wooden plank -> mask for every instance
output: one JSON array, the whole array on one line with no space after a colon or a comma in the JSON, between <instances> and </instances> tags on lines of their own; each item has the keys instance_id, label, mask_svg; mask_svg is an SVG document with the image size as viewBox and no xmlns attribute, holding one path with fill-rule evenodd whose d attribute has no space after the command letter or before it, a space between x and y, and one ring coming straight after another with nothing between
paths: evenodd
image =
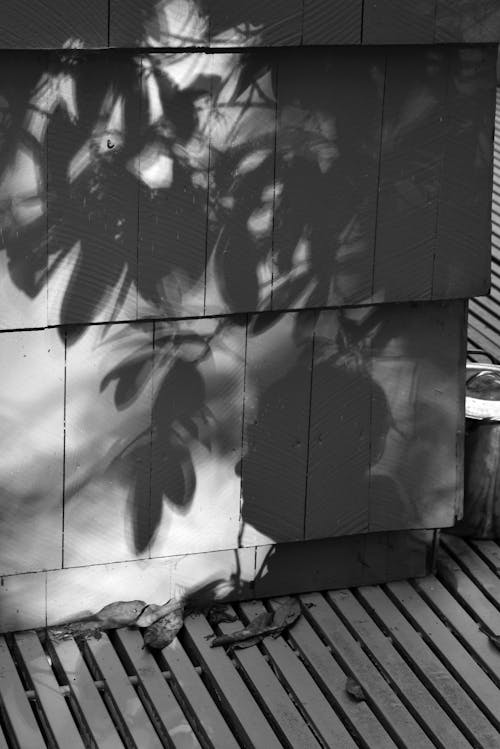
<instances>
[{"instance_id":1,"label":"wooden plank","mask_svg":"<svg viewBox=\"0 0 500 749\"><path fill-rule=\"evenodd\" d=\"M90 326L79 338L68 345L66 368L64 566L85 565L129 560L149 556L150 524L150 446L153 350L153 323L132 325Z\"/></svg>"},{"instance_id":2,"label":"wooden plank","mask_svg":"<svg viewBox=\"0 0 500 749\"><path fill-rule=\"evenodd\" d=\"M307 458L309 443L309 415L312 357L312 334L314 327L314 312L289 313L285 311L274 324L260 331L259 327L266 324L268 317L261 314L252 318L247 330L244 418L244 438L242 468L242 520L257 531L245 534L245 545L258 544L260 534L274 541L288 541L303 540L304 533Z\"/></svg>"},{"instance_id":3,"label":"wooden plank","mask_svg":"<svg viewBox=\"0 0 500 749\"><path fill-rule=\"evenodd\" d=\"M140 70L134 57L128 51L113 51L106 54L106 65L102 65L102 56L97 53L80 54L67 87L73 86L75 99L69 109L59 107L48 128L48 220L50 236L49 249L51 260L48 288L48 306L49 324L85 323L135 319L137 310L137 229L139 184L135 170L135 157L139 150ZM54 72L60 71L66 57L54 53L51 59Z\"/></svg>"},{"instance_id":4,"label":"wooden plank","mask_svg":"<svg viewBox=\"0 0 500 749\"><path fill-rule=\"evenodd\" d=\"M130 738L139 746L147 746L153 749L160 749L162 744L119 659L106 634L102 633L101 639L86 639L84 647L87 654L90 658L95 678L105 679L106 689L114 708L114 719L120 721L119 730L125 737Z\"/></svg>"},{"instance_id":5,"label":"wooden plank","mask_svg":"<svg viewBox=\"0 0 500 749\"><path fill-rule=\"evenodd\" d=\"M346 690L346 682L348 675L333 657L331 652L318 636L304 616L302 615L289 631L288 635L292 643L313 672L313 677L327 697L329 701L346 722L353 735L360 739L363 745L370 747L382 746L388 749L393 749L396 745L372 711L369 705L364 701L357 702L350 697ZM280 604L280 599L275 600ZM271 601L271 606L276 605Z\"/></svg>"},{"instance_id":6,"label":"wooden plank","mask_svg":"<svg viewBox=\"0 0 500 749\"><path fill-rule=\"evenodd\" d=\"M230 0L211 0L210 7L210 47L228 46L253 45L264 46L297 45L301 43L302 20L302 0L276 0L271 4L263 0L256 0L250 5Z\"/></svg>"},{"instance_id":7,"label":"wooden plank","mask_svg":"<svg viewBox=\"0 0 500 749\"><path fill-rule=\"evenodd\" d=\"M182 706L185 713L189 715L195 723L198 735L214 749L237 749L239 744L234 737L207 689L181 645L177 638L171 645L161 651L165 661L174 678L172 688Z\"/></svg>"},{"instance_id":8,"label":"wooden plank","mask_svg":"<svg viewBox=\"0 0 500 749\"><path fill-rule=\"evenodd\" d=\"M344 325L347 331L349 321L342 312L335 310L325 310L319 314L315 328L313 370L311 388L310 423L305 535L307 539L362 532L368 528L370 444L370 409L372 393L372 380L363 367L350 367L348 362L335 364L336 338L341 341Z\"/></svg>"},{"instance_id":9,"label":"wooden plank","mask_svg":"<svg viewBox=\"0 0 500 749\"><path fill-rule=\"evenodd\" d=\"M369 652L387 679L389 683L412 714L418 720L437 746L450 746L471 747L454 722L422 683L386 636L350 591L327 592L326 598L349 625L354 634Z\"/></svg>"},{"instance_id":10,"label":"wooden plank","mask_svg":"<svg viewBox=\"0 0 500 749\"><path fill-rule=\"evenodd\" d=\"M207 218L207 185L208 175L210 90L209 77L198 74L205 71L207 59L191 54L191 63L186 66L186 55L150 53L141 57L142 70L141 81L141 149L134 161L134 170L139 181L138 251L138 317L203 317ZM164 86L169 76L176 82L175 91ZM165 134L177 140L172 149L166 142ZM120 11L120 18L127 16Z\"/></svg>"},{"instance_id":11,"label":"wooden plank","mask_svg":"<svg viewBox=\"0 0 500 749\"><path fill-rule=\"evenodd\" d=\"M193 614L185 619L184 626L184 634L186 647L192 652L201 664L203 671L217 693L232 729L239 741L252 746L281 747L281 744L250 692L235 669L231 661L222 648L211 648L206 638L214 633L205 618L200 614Z\"/></svg>"},{"instance_id":12,"label":"wooden plank","mask_svg":"<svg viewBox=\"0 0 500 749\"><path fill-rule=\"evenodd\" d=\"M384 0L369 0L364 4L363 21L363 44L431 44L434 40L434 21L436 0Z\"/></svg>"},{"instance_id":13,"label":"wooden plank","mask_svg":"<svg viewBox=\"0 0 500 749\"><path fill-rule=\"evenodd\" d=\"M469 313L474 315L491 327L497 328L500 317L500 301L492 295L496 291L492 288L488 297L479 297L469 300Z\"/></svg>"},{"instance_id":14,"label":"wooden plank","mask_svg":"<svg viewBox=\"0 0 500 749\"><path fill-rule=\"evenodd\" d=\"M500 12L496 0L436 0L436 32L435 43L452 42L479 42L483 43L492 42L497 44L500 37Z\"/></svg>"},{"instance_id":15,"label":"wooden plank","mask_svg":"<svg viewBox=\"0 0 500 749\"><path fill-rule=\"evenodd\" d=\"M462 569L445 551L441 550L438 556L438 577L472 615L476 621L480 622L494 634L500 633L500 612L481 591Z\"/></svg>"},{"instance_id":16,"label":"wooden plank","mask_svg":"<svg viewBox=\"0 0 500 749\"><path fill-rule=\"evenodd\" d=\"M302 44L307 45L342 44L359 44L361 40L362 12L362 0L304 0L304 10Z\"/></svg>"},{"instance_id":17,"label":"wooden plank","mask_svg":"<svg viewBox=\"0 0 500 749\"><path fill-rule=\"evenodd\" d=\"M0 749L9 749L9 748L5 734L2 728L0 726Z\"/></svg>"},{"instance_id":18,"label":"wooden plank","mask_svg":"<svg viewBox=\"0 0 500 749\"><path fill-rule=\"evenodd\" d=\"M239 667L243 672L255 697L282 743L294 749L316 749L320 746L286 691L257 646L253 645L247 648L233 651L233 655ZM218 627L222 634L231 634L243 628L243 622L239 619L230 623L220 623ZM235 610L231 607L230 612L235 616Z\"/></svg>"},{"instance_id":19,"label":"wooden plank","mask_svg":"<svg viewBox=\"0 0 500 749\"><path fill-rule=\"evenodd\" d=\"M108 713L81 653L73 638L66 640L57 641L47 637L47 644L54 668L58 670L62 677L63 681L69 685L72 706L79 716L80 725L83 724L86 740L95 742L99 749L122 749L123 745Z\"/></svg>"},{"instance_id":20,"label":"wooden plank","mask_svg":"<svg viewBox=\"0 0 500 749\"><path fill-rule=\"evenodd\" d=\"M51 89L48 71L48 55L40 52L32 52L21 55L3 51L0 55L0 87L2 98L2 116L0 126L0 208L2 219L0 266L0 329L45 327L47 323L46 277L47 273L47 203L46 180L47 161L46 138L47 113L51 106ZM16 70L15 77L8 73L14 65Z\"/></svg>"},{"instance_id":21,"label":"wooden plank","mask_svg":"<svg viewBox=\"0 0 500 749\"><path fill-rule=\"evenodd\" d=\"M301 597L305 606L304 613L313 626L327 643L344 670L356 680L370 698L370 706L398 746L409 747L432 747L433 744L401 701L363 651L359 642L351 635L337 615L320 594L314 593Z\"/></svg>"},{"instance_id":22,"label":"wooden plank","mask_svg":"<svg viewBox=\"0 0 500 749\"><path fill-rule=\"evenodd\" d=\"M498 347L497 339L496 335L489 331L485 330L483 326L472 318L469 318L469 336L473 342L473 348L476 350L481 350L492 354L495 358L500 359L500 347Z\"/></svg>"},{"instance_id":23,"label":"wooden plank","mask_svg":"<svg viewBox=\"0 0 500 749\"><path fill-rule=\"evenodd\" d=\"M210 137L208 204L209 210L205 304L205 314L219 314L223 312L252 312L269 308L271 301L272 263L272 229L273 225L276 128L276 54L266 59L259 52L247 59L234 54L216 53L209 56L209 75L213 82L210 93L209 133Z\"/></svg>"},{"instance_id":24,"label":"wooden plank","mask_svg":"<svg viewBox=\"0 0 500 749\"><path fill-rule=\"evenodd\" d=\"M15 635L16 648L22 659L24 668L39 700L57 747L63 749L69 746L84 749L84 744L63 696L59 690L58 685L36 633L28 631Z\"/></svg>"},{"instance_id":25,"label":"wooden plank","mask_svg":"<svg viewBox=\"0 0 500 749\"><path fill-rule=\"evenodd\" d=\"M190 725L175 698L157 663L150 652L143 648L143 640L138 631L128 628L122 628L116 631L116 638L115 645L123 662L138 678L141 697L150 718L156 727L161 739L168 745L172 744L177 749L199 749L200 744Z\"/></svg>"},{"instance_id":26,"label":"wooden plank","mask_svg":"<svg viewBox=\"0 0 500 749\"><path fill-rule=\"evenodd\" d=\"M374 293L384 290L385 298L394 301L422 300L431 298L442 158L446 140L445 105L448 82L448 56L445 50L401 48L388 51L384 95L384 105L374 271ZM416 28L409 18L410 28ZM397 17L391 8L391 16Z\"/></svg>"},{"instance_id":27,"label":"wooden plank","mask_svg":"<svg viewBox=\"0 0 500 749\"><path fill-rule=\"evenodd\" d=\"M473 299L470 300L469 323L471 328L471 332L473 335L477 332L490 339L492 342L484 352L494 355L494 345L497 327L497 326L489 313L484 310L484 307L473 303Z\"/></svg>"},{"instance_id":28,"label":"wooden plank","mask_svg":"<svg viewBox=\"0 0 500 749\"><path fill-rule=\"evenodd\" d=\"M487 563L499 576L500 574L500 547L498 543L492 540L472 539L469 542L473 548Z\"/></svg>"},{"instance_id":29,"label":"wooden plank","mask_svg":"<svg viewBox=\"0 0 500 749\"><path fill-rule=\"evenodd\" d=\"M440 189L437 228L438 235L434 271L433 298L477 296L488 292L490 279L491 231L491 194L493 133L495 100L496 73L495 69L496 47L459 47L447 49L450 63L446 118L447 132Z\"/></svg>"},{"instance_id":30,"label":"wooden plank","mask_svg":"<svg viewBox=\"0 0 500 749\"><path fill-rule=\"evenodd\" d=\"M463 463L462 458L465 402L464 385L455 375L465 364L465 307L463 302L456 301L438 305L410 305L385 308L383 321L371 342L371 366L374 379L371 416L370 530L423 527L440 528L452 525L462 501Z\"/></svg>"},{"instance_id":31,"label":"wooden plank","mask_svg":"<svg viewBox=\"0 0 500 749\"><path fill-rule=\"evenodd\" d=\"M245 317L234 317L184 321L167 321L155 324L155 369L153 379L153 428L151 478L151 501L152 529L150 550L151 556L168 556L237 548L240 519L241 480L236 470L241 459L244 378L245 370Z\"/></svg>"},{"instance_id":32,"label":"wooden plank","mask_svg":"<svg viewBox=\"0 0 500 749\"><path fill-rule=\"evenodd\" d=\"M389 583L388 588L394 599L417 629L422 633L427 642L438 655L458 681L480 707L497 729L500 725L498 713L498 705L500 701L500 692L498 688L477 662L457 640L454 636L407 581Z\"/></svg>"},{"instance_id":33,"label":"wooden plank","mask_svg":"<svg viewBox=\"0 0 500 749\"><path fill-rule=\"evenodd\" d=\"M62 549L64 403L65 345L57 330L37 330L3 333L0 337L0 357L2 362L0 407L3 414L0 427L0 477L1 489L0 568L3 574L43 570L61 567Z\"/></svg>"},{"instance_id":34,"label":"wooden plank","mask_svg":"<svg viewBox=\"0 0 500 749\"><path fill-rule=\"evenodd\" d=\"M441 535L441 543L443 547L493 603L500 609L500 579L478 555L471 548L464 539L448 534Z\"/></svg>"},{"instance_id":35,"label":"wooden plank","mask_svg":"<svg viewBox=\"0 0 500 749\"><path fill-rule=\"evenodd\" d=\"M500 652L491 645L486 634L480 631L477 623L438 580L433 575L415 581L416 588L423 597L440 617L446 621L447 625L479 662L483 668L497 684L500 684Z\"/></svg>"},{"instance_id":36,"label":"wooden plank","mask_svg":"<svg viewBox=\"0 0 500 749\"><path fill-rule=\"evenodd\" d=\"M83 7L77 0L69 0L62 5L44 0L33 0L27 3L16 0L5 0L2 4L2 24L0 28L0 47L17 49L36 48L61 48L71 41L81 40L86 47L90 46L103 47L107 46L107 0L92 0Z\"/></svg>"},{"instance_id":37,"label":"wooden plank","mask_svg":"<svg viewBox=\"0 0 500 749\"><path fill-rule=\"evenodd\" d=\"M307 51L308 65L290 49L279 56L277 107L276 197L273 236L273 309L333 306L366 302L372 292L372 284L382 107L382 92L385 73L385 52L375 49L317 49ZM349 82L337 71L349 69Z\"/></svg>"},{"instance_id":38,"label":"wooden plank","mask_svg":"<svg viewBox=\"0 0 500 749\"><path fill-rule=\"evenodd\" d=\"M305 667L281 637L276 639L269 636L263 639L262 645L287 688L302 706L311 724L322 741L328 746L341 746L347 749L357 746L352 737L331 707ZM265 611L264 606L259 601L241 604L241 609L246 620L250 620Z\"/></svg>"},{"instance_id":39,"label":"wooden plank","mask_svg":"<svg viewBox=\"0 0 500 749\"><path fill-rule=\"evenodd\" d=\"M403 616L381 589L374 587L363 587L358 591L362 601L369 609L370 613L376 618L396 642L413 669L432 693L452 715L456 724L470 741L477 742L486 747L494 747L498 745L500 735L470 697L448 671L440 660L426 644L420 635Z\"/></svg>"},{"instance_id":40,"label":"wooden plank","mask_svg":"<svg viewBox=\"0 0 500 749\"><path fill-rule=\"evenodd\" d=\"M46 745L36 721L14 663L9 651L4 637L0 637L0 701L2 705L2 711L8 722L9 728L19 746L28 749L46 749Z\"/></svg>"}]
</instances>

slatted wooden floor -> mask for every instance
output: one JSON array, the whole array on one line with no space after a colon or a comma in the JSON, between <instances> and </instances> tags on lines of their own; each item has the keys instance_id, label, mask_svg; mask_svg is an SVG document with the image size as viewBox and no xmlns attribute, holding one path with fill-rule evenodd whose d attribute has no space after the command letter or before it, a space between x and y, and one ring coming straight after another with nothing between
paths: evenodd
<instances>
[{"instance_id":1,"label":"slatted wooden floor","mask_svg":"<svg viewBox=\"0 0 500 749\"><path fill-rule=\"evenodd\" d=\"M497 90L497 99L495 125L493 178L492 209L492 246L491 289L489 295L470 300L469 304L468 327L468 351L480 350L490 354L500 363L500 218L500 86ZM484 361L484 357L470 355L470 360Z\"/></svg>"},{"instance_id":2,"label":"slatted wooden floor","mask_svg":"<svg viewBox=\"0 0 500 749\"><path fill-rule=\"evenodd\" d=\"M48 643L42 633L30 631L0 637L0 747L76 749L80 747L153 749L157 747L255 747L259 749L325 747L369 747L375 749L439 747L500 747L500 653L485 633L500 634L500 545L491 541L466 542L452 536L443 536L437 574L420 580L302 595L303 614L286 636L265 639L262 644L227 655L222 648L210 648L207 638L214 630L203 615L190 615L176 642L154 656L143 649L140 631L124 628L78 645L73 639ZM272 604L268 600L234 606L241 623L216 625L227 633ZM358 701L345 690L348 676L363 688L365 700Z\"/></svg>"}]
</instances>

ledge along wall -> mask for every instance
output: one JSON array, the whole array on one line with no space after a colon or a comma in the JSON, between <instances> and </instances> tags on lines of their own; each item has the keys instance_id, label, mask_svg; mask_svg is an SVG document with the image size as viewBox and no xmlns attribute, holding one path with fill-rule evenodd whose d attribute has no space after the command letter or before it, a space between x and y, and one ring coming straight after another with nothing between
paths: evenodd
<instances>
[{"instance_id":1,"label":"ledge along wall","mask_svg":"<svg viewBox=\"0 0 500 749\"><path fill-rule=\"evenodd\" d=\"M496 54L500 20L495 2L315 2L198 4L191 0L152 3L112 2L62 3L6 1L0 32L0 386L0 631L35 627L88 613L113 600L138 598L160 603L183 591L238 598L360 584L425 574L432 562L434 529L452 525L461 512L466 298L488 292L490 268L490 212Z\"/></svg>"}]
</instances>

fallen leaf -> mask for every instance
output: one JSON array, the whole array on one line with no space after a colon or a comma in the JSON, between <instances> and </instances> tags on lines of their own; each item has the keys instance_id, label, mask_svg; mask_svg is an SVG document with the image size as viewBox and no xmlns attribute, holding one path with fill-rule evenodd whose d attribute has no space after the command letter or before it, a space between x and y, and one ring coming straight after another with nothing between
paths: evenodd
<instances>
[{"instance_id":1,"label":"fallen leaf","mask_svg":"<svg viewBox=\"0 0 500 749\"><path fill-rule=\"evenodd\" d=\"M285 599L281 599L274 612L263 612L250 621L247 626L233 633L216 637L210 642L211 647L223 645L229 645L234 648L239 643L250 640L251 644L255 644L268 635L275 637L279 636L287 627L291 626L301 614L300 604L297 599L289 597Z\"/></svg>"},{"instance_id":2,"label":"fallen leaf","mask_svg":"<svg viewBox=\"0 0 500 749\"><path fill-rule=\"evenodd\" d=\"M127 626L135 623L143 610L146 606L146 602L139 600L131 601L119 601L111 603L105 606L93 617L100 622L100 628L116 628L122 626Z\"/></svg>"},{"instance_id":3,"label":"fallen leaf","mask_svg":"<svg viewBox=\"0 0 500 749\"><path fill-rule=\"evenodd\" d=\"M181 604L180 605L152 623L146 630L144 634L144 642L149 648L156 649L162 649L168 646L175 638L182 627L184 622L183 616L184 608Z\"/></svg>"},{"instance_id":4,"label":"fallen leaf","mask_svg":"<svg viewBox=\"0 0 500 749\"><path fill-rule=\"evenodd\" d=\"M482 627L480 627L480 631L481 631L485 634L486 634L491 644L495 647L500 650L500 635L490 633L486 628Z\"/></svg>"},{"instance_id":5,"label":"fallen leaf","mask_svg":"<svg viewBox=\"0 0 500 749\"><path fill-rule=\"evenodd\" d=\"M273 633L273 637L277 637L281 632L284 629L291 626L301 614L301 608L298 599L292 597L288 597L285 599L281 599L277 607L274 611L272 625L281 629Z\"/></svg>"},{"instance_id":6,"label":"fallen leaf","mask_svg":"<svg viewBox=\"0 0 500 749\"><path fill-rule=\"evenodd\" d=\"M138 627L146 627L155 621L154 615L162 606L158 604L148 604L142 612L138 619L136 620L135 625Z\"/></svg>"},{"instance_id":7,"label":"fallen leaf","mask_svg":"<svg viewBox=\"0 0 500 749\"><path fill-rule=\"evenodd\" d=\"M364 701L366 698L364 691L357 681L352 677L349 676L346 681L346 690L350 696L357 701Z\"/></svg>"},{"instance_id":8,"label":"fallen leaf","mask_svg":"<svg viewBox=\"0 0 500 749\"><path fill-rule=\"evenodd\" d=\"M249 622L247 626L233 633L220 635L216 637L211 641L210 646L215 647L223 645L232 645L237 642L239 642L253 638L257 636L264 636L268 633L269 627L273 618L273 613L265 611L257 616Z\"/></svg>"}]
</instances>

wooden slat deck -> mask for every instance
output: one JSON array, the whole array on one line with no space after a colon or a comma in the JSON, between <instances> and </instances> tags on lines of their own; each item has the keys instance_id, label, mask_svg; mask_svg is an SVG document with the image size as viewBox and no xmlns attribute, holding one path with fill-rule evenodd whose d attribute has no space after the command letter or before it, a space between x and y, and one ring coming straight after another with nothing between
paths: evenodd
<instances>
[{"instance_id":1,"label":"wooden slat deck","mask_svg":"<svg viewBox=\"0 0 500 749\"><path fill-rule=\"evenodd\" d=\"M191 615L172 646L153 654L143 648L141 631L124 628L81 643L71 639L57 643L34 631L0 636L0 749L67 749L76 745L101 749L171 747L182 749L220 749L284 747L303 749L363 747L367 749L500 747L500 650L493 645L488 635L500 635L500 544L493 541L473 541L442 535L436 573L423 579L300 595L304 613L287 634L232 653L209 647L209 634L235 631L255 615L277 604L267 598L228 607L238 621L212 627L203 614ZM349 676L361 686L365 699L358 701L345 689Z\"/></svg>"},{"instance_id":2,"label":"wooden slat deck","mask_svg":"<svg viewBox=\"0 0 500 749\"><path fill-rule=\"evenodd\" d=\"M497 91L493 161L493 183L491 215L492 219L492 246L491 287L489 295L485 297L480 297L470 300L468 315L468 352L480 351L490 355L495 361L500 362L500 222L500 86ZM485 361L485 357L470 353L468 358L473 361Z\"/></svg>"}]
</instances>

